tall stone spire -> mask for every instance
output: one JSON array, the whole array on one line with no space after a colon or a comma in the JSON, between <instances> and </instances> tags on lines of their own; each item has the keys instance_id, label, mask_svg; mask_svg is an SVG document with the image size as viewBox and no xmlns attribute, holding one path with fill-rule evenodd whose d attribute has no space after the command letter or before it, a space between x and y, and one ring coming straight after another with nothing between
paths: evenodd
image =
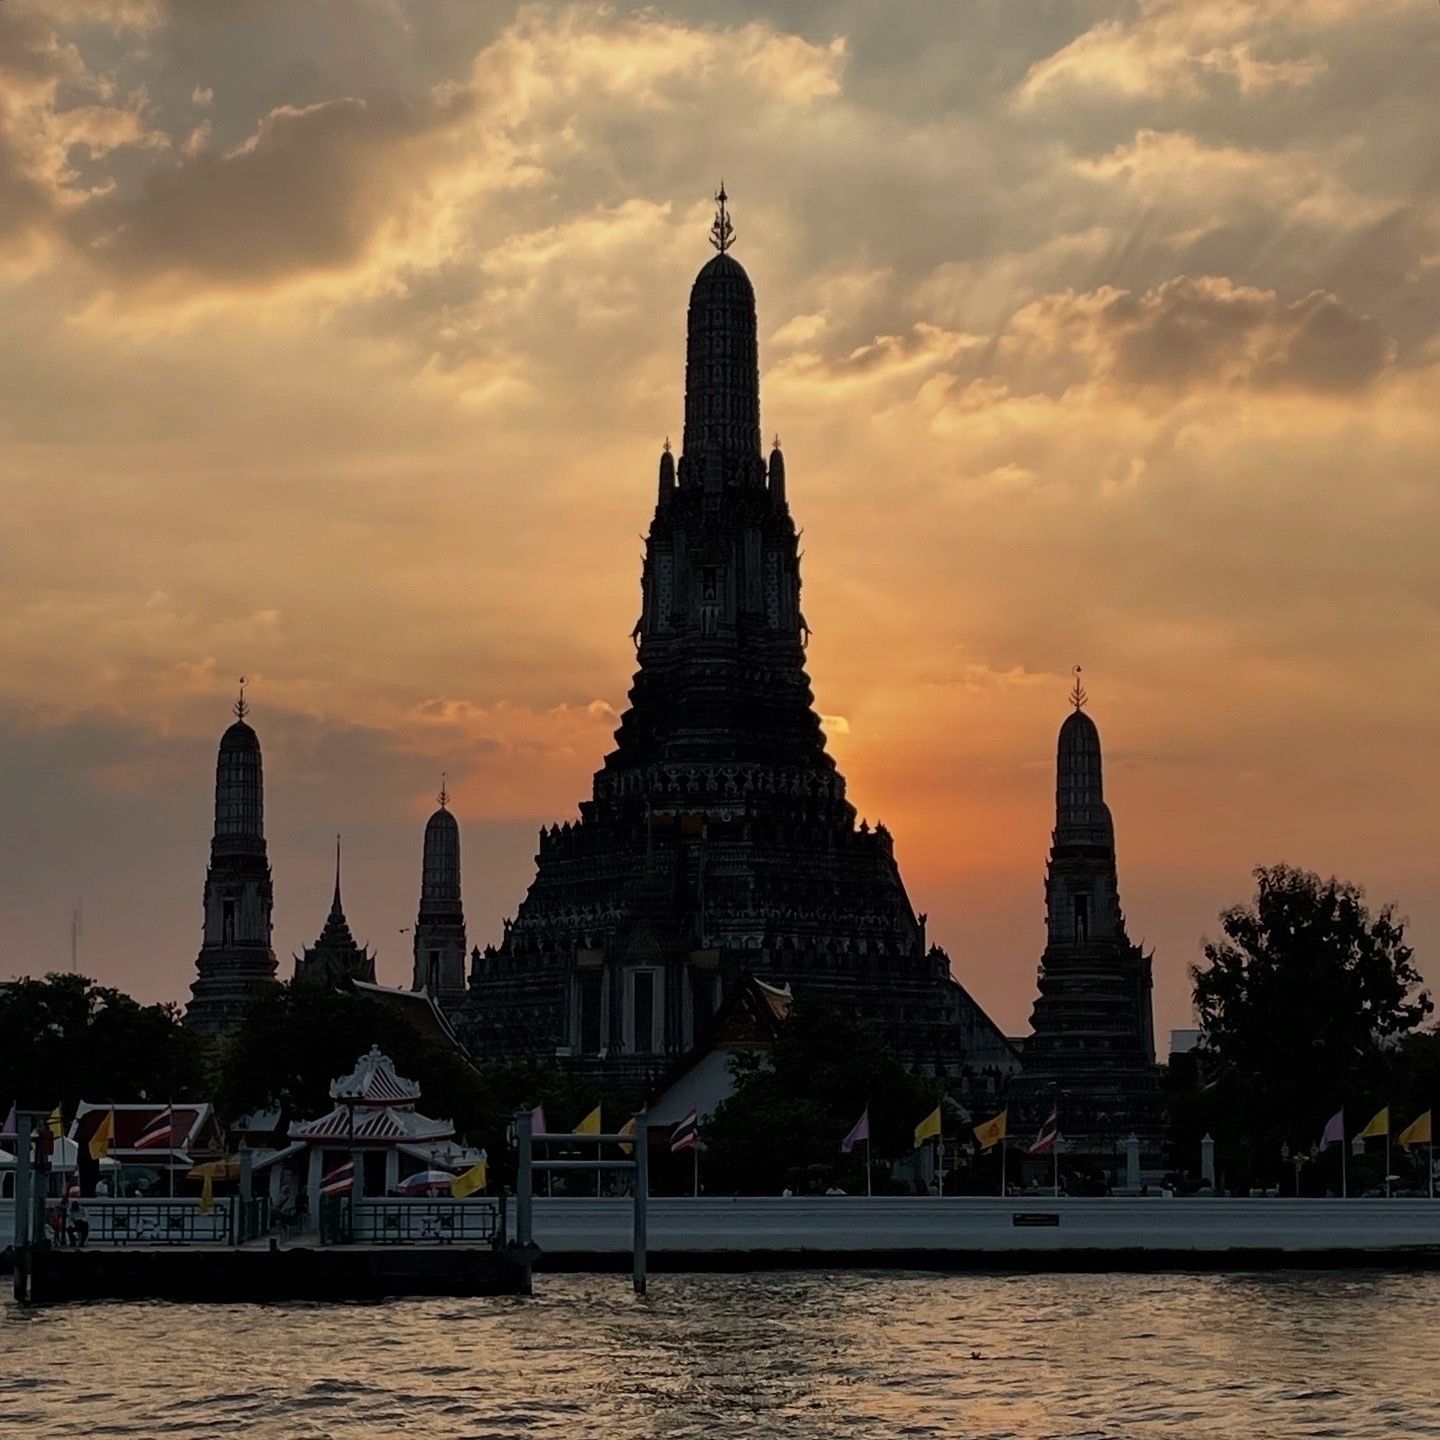
<instances>
[{"instance_id":1,"label":"tall stone spire","mask_svg":"<svg viewBox=\"0 0 1440 1440\"><path fill-rule=\"evenodd\" d=\"M349 980L357 980L375 983L375 955L355 941L344 913L341 889L340 836L336 836L335 880L331 908L321 933L314 945L305 949L303 955L295 957L294 983L328 989L343 988Z\"/></svg>"},{"instance_id":2,"label":"tall stone spire","mask_svg":"<svg viewBox=\"0 0 1440 1440\"><path fill-rule=\"evenodd\" d=\"M443 1005L457 1004L465 994L466 935L461 892L460 837L458 824L449 809L449 793L442 779L437 810L430 816L424 832L421 893L414 935L414 967L412 989L425 990Z\"/></svg>"},{"instance_id":3,"label":"tall stone spire","mask_svg":"<svg viewBox=\"0 0 1440 1440\"><path fill-rule=\"evenodd\" d=\"M1024 1076L1016 1095L1029 1096L1035 1109L1049 1107L1048 1087L1061 1090L1060 1127L1078 1157L1089 1149L1096 1165L1112 1165L1122 1136L1134 1130L1157 1156L1161 1121L1153 1037L1151 957L1129 940L1119 896L1113 819L1104 798L1101 740L1077 672L1071 712L1060 727L1057 747L1055 824L1046 880L1047 944L1042 959L1031 1033L1024 1046Z\"/></svg>"},{"instance_id":4,"label":"tall stone spire","mask_svg":"<svg viewBox=\"0 0 1440 1440\"><path fill-rule=\"evenodd\" d=\"M500 942L477 957L456 1028L486 1058L554 1058L591 1077L643 1084L705 1036L719 1003L754 974L879 1024L908 1065L982 1089L987 1105L1018 1061L1011 1046L950 975L945 953L929 946L903 886L888 830L861 825L824 737L806 671L797 530L787 500L785 458L776 445L766 462L761 446L756 294L733 249L735 233L722 186L710 239L716 251L694 280L688 301L683 441L678 466L662 451L642 570L640 614L631 634L639 652L628 704L578 820L542 830L534 882Z\"/></svg>"},{"instance_id":5,"label":"tall stone spire","mask_svg":"<svg viewBox=\"0 0 1440 1440\"><path fill-rule=\"evenodd\" d=\"M263 770L259 737L245 720L249 710L242 679L240 695L234 706L235 720L220 739L216 771L213 839L205 883L203 937L185 1023L200 1034L214 1036L236 1029L250 999L275 982L277 967L272 945L273 888L263 829Z\"/></svg>"}]
</instances>

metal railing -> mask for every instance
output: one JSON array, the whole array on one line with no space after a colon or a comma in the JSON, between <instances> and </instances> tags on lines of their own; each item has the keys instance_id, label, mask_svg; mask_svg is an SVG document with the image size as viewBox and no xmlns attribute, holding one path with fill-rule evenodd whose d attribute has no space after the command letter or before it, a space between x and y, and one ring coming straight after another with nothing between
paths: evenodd
<instances>
[{"instance_id":1,"label":"metal railing","mask_svg":"<svg viewBox=\"0 0 1440 1440\"><path fill-rule=\"evenodd\" d=\"M232 1202L236 1206L235 1229L235 1244L243 1244L267 1234L271 1227L270 1203L267 1196L261 1195L248 1200L238 1199Z\"/></svg>"},{"instance_id":2,"label":"metal railing","mask_svg":"<svg viewBox=\"0 0 1440 1440\"><path fill-rule=\"evenodd\" d=\"M367 1244L428 1245L493 1243L503 1238L500 1209L496 1201L484 1199L429 1199L388 1198L356 1201L351 1208L351 1235L354 1242Z\"/></svg>"},{"instance_id":3,"label":"metal railing","mask_svg":"<svg viewBox=\"0 0 1440 1440\"><path fill-rule=\"evenodd\" d=\"M127 1199L88 1199L83 1202L84 1217L89 1223L88 1244L125 1245L229 1245L234 1237L232 1203L228 1197L214 1201L208 1213L202 1213L202 1201L196 1197L141 1202Z\"/></svg>"},{"instance_id":4,"label":"metal railing","mask_svg":"<svg viewBox=\"0 0 1440 1440\"><path fill-rule=\"evenodd\" d=\"M353 1239L351 1198L347 1195L334 1196L322 1196L319 1203L318 1220L318 1238L321 1245L349 1244Z\"/></svg>"}]
</instances>

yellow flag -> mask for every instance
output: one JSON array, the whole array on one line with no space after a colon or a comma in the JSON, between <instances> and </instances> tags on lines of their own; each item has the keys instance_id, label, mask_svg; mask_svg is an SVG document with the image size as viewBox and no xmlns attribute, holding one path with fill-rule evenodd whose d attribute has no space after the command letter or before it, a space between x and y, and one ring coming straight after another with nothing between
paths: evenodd
<instances>
[{"instance_id":1,"label":"yellow flag","mask_svg":"<svg viewBox=\"0 0 1440 1440\"><path fill-rule=\"evenodd\" d=\"M1355 1138L1361 1139L1388 1136L1390 1128L1388 1105L1375 1115L1366 1127Z\"/></svg>"},{"instance_id":2,"label":"yellow flag","mask_svg":"<svg viewBox=\"0 0 1440 1440\"><path fill-rule=\"evenodd\" d=\"M97 1161L108 1154L114 1139L115 1125L115 1115L112 1107L108 1112L90 1140L88 1147L91 1158Z\"/></svg>"},{"instance_id":3,"label":"yellow flag","mask_svg":"<svg viewBox=\"0 0 1440 1440\"><path fill-rule=\"evenodd\" d=\"M632 1135L636 1134L636 1122L633 1116L620 1129L618 1133ZM622 1142L620 1146L621 1151L628 1155L632 1154L634 1149L633 1145Z\"/></svg>"},{"instance_id":4,"label":"yellow flag","mask_svg":"<svg viewBox=\"0 0 1440 1440\"><path fill-rule=\"evenodd\" d=\"M572 1133L579 1135L586 1134L600 1134L602 1129L601 1120L601 1108L598 1104L574 1129Z\"/></svg>"},{"instance_id":5,"label":"yellow flag","mask_svg":"<svg viewBox=\"0 0 1440 1440\"><path fill-rule=\"evenodd\" d=\"M973 1132L982 1149L989 1149L1006 1138L1007 1130L1008 1108L995 1117L975 1127Z\"/></svg>"},{"instance_id":6,"label":"yellow flag","mask_svg":"<svg viewBox=\"0 0 1440 1440\"><path fill-rule=\"evenodd\" d=\"M1426 1111L1400 1133L1397 1138L1399 1144L1406 1149L1418 1144L1430 1144L1432 1140L1432 1111Z\"/></svg>"},{"instance_id":7,"label":"yellow flag","mask_svg":"<svg viewBox=\"0 0 1440 1440\"><path fill-rule=\"evenodd\" d=\"M209 1215L214 1209L213 1181L212 1174L207 1167L204 1177L199 1210L200 1215Z\"/></svg>"},{"instance_id":8,"label":"yellow flag","mask_svg":"<svg viewBox=\"0 0 1440 1440\"><path fill-rule=\"evenodd\" d=\"M64 1125L61 1107L57 1106L48 1118L47 1125L52 1137L61 1138L64 1132Z\"/></svg>"},{"instance_id":9,"label":"yellow flag","mask_svg":"<svg viewBox=\"0 0 1440 1440\"><path fill-rule=\"evenodd\" d=\"M941 1117L941 1110L938 1105L934 1111L917 1125L914 1134L914 1142L917 1149L929 1138L939 1138L942 1132Z\"/></svg>"},{"instance_id":10,"label":"yellow flag","mask_svg":"<svg viewBox=\"0 0 1440 1440\"><path fill-rule=\"evenodd\" d=\"M485 1158L452 1181L451 1193L454 1198L464 1198L480 1190L485 1189L488 1183L488 1164Z\"/></svg>"}]
</instances>

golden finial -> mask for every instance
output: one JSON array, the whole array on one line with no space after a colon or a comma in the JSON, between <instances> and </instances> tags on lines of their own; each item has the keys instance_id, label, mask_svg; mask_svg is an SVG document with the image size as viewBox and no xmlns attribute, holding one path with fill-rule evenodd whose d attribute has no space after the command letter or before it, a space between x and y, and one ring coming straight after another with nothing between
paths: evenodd
<instances>
[{"instance_id":1,"label":"golden finial","mask_svg":"<svg viewBox=\"0 0 1440 1440\"><path fill-rule=\"evenodd\" d=\"M447 808L450 797L448 790L448 772L442 772L442 783L437 797L440 808L444 809Z\"/></svg>"},{"instance_id":2,"label":"golden finial","mask_svg":"<svg viewBox=\"0 0 1440 1440\"><path fill-rule=\"evenodd\" d=\"M1073 708L1077 711L1081 710L1086 704L1088 700L1088 695L1081 682L1082 668L1078 665L1073 668L1074 684L1070 697Z\"/></svg>"},{"instance_id":3,"label":"golden finial","mask_svg":"<svg viewBox=\"0 0 1440 1440\"><path fill-rule=\"evenodd\" d=\"M734 228L727 211L727 196L722 178L719 189L715 196L717 211L710 233L710 243L722 254L726 253L734 242L735 236Z\"/></svg>"},{"instance_id":4,"label":"golden finial","mask_svg":"<svg viewBox=\"0 0 1440 1440\"><path fill-rule=\"evenodd\" d=\"M237 718L243 720L249 712L250 706L245 697L245 688L248 678L242 675L239 679L239 695L232 708Z\"/></svg>"},{"instance_id":5,"label":"golden finial","mask_svg":"<svg viewBox=\"0 0 1440 1440\"><path fill-rule=\"evenodd\" d=\"M778 432L776 432L773 442L773 449L778 450L781 448L781 438Z\"/></svg>"},{"instance_id":6,"label":"golden finial","mask_svg":"<svg viewBox=\"0 0 1440 1440\"><path fill-rule=\"evenodd\" d=\"M667 435L663 444L663 453L667 454L671 453L671 442L669 436Z\"/></svg>"}]
</instances>

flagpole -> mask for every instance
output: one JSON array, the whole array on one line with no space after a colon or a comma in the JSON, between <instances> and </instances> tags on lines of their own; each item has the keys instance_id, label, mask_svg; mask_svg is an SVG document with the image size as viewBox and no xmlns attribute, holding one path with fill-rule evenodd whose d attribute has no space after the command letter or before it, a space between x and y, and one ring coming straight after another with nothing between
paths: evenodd
<instances>
[{"instance_id":1,"label":"flagpole","mask_svg":"<svg viewBox=\"0 0 1440 1440\"><path fill-rule=\"evenodd\" d=\"M1387 1105L1386 1128L1386 1183L1385 1190L1387 1199L1391 1198L1391 1156L1390 1121Z\"/></svg>"},{"instance_id":2,"label":"flagpole","mask_svg":"<svg viewBox=\"0 0 1440 1440\"><path fill-rule=\"evenodd\" d=\"M1343 1106L1341 1113L1342 1120L1341 1151L1342 1175L1342 1199L1348 1198L1347 1158L1346 1151L1348 1143L1345 1136L1345 1129L1343 1119Z\"/></svg>"},{"instance_id":3,"label":"flagpole","mask_svg":"<svg viewBox=\"0 0 1440 1440\"><path fill-rule=\"evenodd\" d=\"M1000 1142L1002 1161L1000 1194L1002 1199L1006 1196L1007 1192L1006 1175L1007 1147L1005 1137L1002 1136Z\"/></svg>"},{"instance_id":4,"label":"flagpole","mask_svg":"<svg viewBox=\"0 0 1440 1440\"><path fill-rule=\"evenodd\" d=\"M867 1198L873 1198L872 1185L871 1154L871 1143L867 1132L866 1142L866 1168L867 1190Z\"/></svg>"}]
</instances>

